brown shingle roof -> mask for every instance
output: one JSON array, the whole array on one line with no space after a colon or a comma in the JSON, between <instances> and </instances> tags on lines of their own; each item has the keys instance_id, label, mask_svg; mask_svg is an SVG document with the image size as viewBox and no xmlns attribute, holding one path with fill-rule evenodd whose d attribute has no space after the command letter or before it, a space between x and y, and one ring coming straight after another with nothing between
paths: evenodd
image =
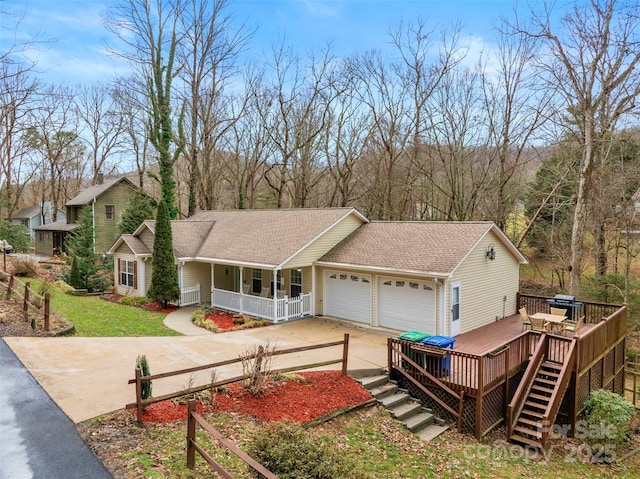
<instances>
[{"instance_id":1,"label":"brown shingle roof","mask_svg":"<svg viewBox=\"0 0 640 479\"><path fill-rule=\"evenodd\" d=\"M91 202L113 186L120 182L125 182L131 185L132 187L137 188L132 182L125 177L117 178L106 180L101 184L92 186L84 190L66 203L66 206L82 206Z\"/></svg>"},{"instance_id":2,"label":"brown shingle roof","mask_svg":"<svg viewBox=\"0 0 640 479\"><path fill-rule=\"evenodd\" d=\"M440 276L449 275L484 235L496 226L491 222L372 222L362 226L321 258L320 262L350 265L373 268L432 274Z\"/></svg>"},{"instance_id":3,"label":"brown shingle roof","mask_svg":"<svg viewBox=\"0 0 640 479\"><path fill-rule=\"evenodd\" d=\"M199 258L223 260L274 267L284 262L341 219L352 213L358 214L354 208L325 208L319 209L240 210L202 211L186 220L172 221L174 249L177 258ZM155 221L145 221L145 226L155 232ZM367 220L362 216L362 222Z\"/></svg>"},{"instance_id":4,"label":"brown shingle roof","mask_svg":"<svg viewBox=\"0 0 640 479\"><path fill-rule=\"evenodd\" d=\"M39 231L71 231L79 226L75 223L67 223L66 220L60 220L58 221L39 226L33 229Z\"/></svg>"},{"instance_id":5,"label":"brown shingle roof","mask_svg":"<svg viewBox=\"0 0 640 479\"><path fill-rule=\"evenodd\" d=\"M151 251L146 244L137 237L130 235L122 235L121 238L127 245L135 255L150 255Z\"/></svg>"}]
</instances>

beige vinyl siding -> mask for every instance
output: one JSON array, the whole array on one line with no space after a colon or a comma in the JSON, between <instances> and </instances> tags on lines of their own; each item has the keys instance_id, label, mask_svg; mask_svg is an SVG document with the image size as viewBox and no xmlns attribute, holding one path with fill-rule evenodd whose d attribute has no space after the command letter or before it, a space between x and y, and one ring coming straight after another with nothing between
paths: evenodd
<instances>
[{"instance_id":1,"label":"beige vinyl siding","mask_svg":"<svg viewBox=\"0 0 640 479\"><path fill-rule=\"evenodd\" d=\"M214 288L219 289L230 291L235 291L234 285L235 283L236 267L227 265L216 264L214 267Z\"/></svg>"},{"instance_id":2,"label":"beige vinyl siding","mask_svg":"<svg viewBox=\"0 0 640 479\"><path fill-rule=\"evenodd\" d=\"M188 288L200 284L201 302L206 303L210 302L211 282L211 263L195 262L186 262L182 269L182 288Z\"/></svg>"},{"instance_id":3,"label":"beige vinyl siding","mask_svg":"<svg viewBox=\"0 0 640 479\"><path fill-rule=\"evenodd\" d=\"M311 265L315 261L326 253L339 243L350 234L363 224L363 220L353 213L345 217L323 234L312 242L282 266L285 268L299 268Z\"/></svg>"},{"instance_id":4,"label":"beige vinyl siding","mask_svg":"<svg viewBox=\"0 0 640 479\"><path fill-rule=\"evenodd\" d=\"M138 237L151 251L153 248L154 238L154 234L149 229L145 227L142 232L138 235Z\"/></svg>"},{"instance_id":5,"label":"beige vinyl siding","mask_svg":"<svg viewBox=\"0 0 640 479\"><path fill-rule=\"evenodd\" d=\"M461 285L461 300L460 305L461 325L461 334L495 321L497 317L501 318L503 314L503 304L505 315L515 314L516 308L516 294L518 290L519 278L519 263L512 253L490 232L467 257L454 273L447 287L446 295L447 301L447 313L446 330L449 335L450 283L459 281ZM486 258L486 249L492 242L495 249L495 260L491 261ZM507 296L507 302L503 303L503 296Z\"/></svg>"},{"instance_id":6,"label":"beige vinyl siding","mask_svg":"<svg viewBox=\"0 0 640 479\"><path fill-rule=\"evenodd\" d=\"M303 293L308 293L312 291L312 268L313 267L310 266L302 268L302 289Z\"/></svg>"},{"instance_id":7,"label":"beige vinyl siding","mask_svg":"<svg viewBox=\"0 0 640 479\"><path fill-rule=\"evenodd\" d=\"M141 269L139 262L131 251L126 245L122 245L114 256L114 282L116 293L125 296L140 296L140 291L139 286L142 279L140 275ZM118 260L123 260L137 262L136 268L137 270L137 278L136 278L138 289L119 284L119 279Z\"/></svg>"},{"instance_id":8,"label":"beige vinyl siding","mask_svg":"<svg viewBox=\"0 0 640 479\"><path fill-rule=\"evenodd\" d=\"M144 278L145 286L145 291L149 291L151 285L152 273L153 268L152 267L152 258L149 257L144 260L144 268L145 274ZM139 266L143 266L142 264Z\"/></svg>"}]
</instances>

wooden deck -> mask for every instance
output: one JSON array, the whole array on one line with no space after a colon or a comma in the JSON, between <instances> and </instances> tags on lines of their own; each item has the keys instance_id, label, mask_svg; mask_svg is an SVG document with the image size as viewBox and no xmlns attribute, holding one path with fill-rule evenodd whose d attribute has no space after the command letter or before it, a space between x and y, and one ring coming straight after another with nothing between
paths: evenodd
<instances>
[{"instance_id":1,"label":"wooden deck","mask_svg":"<svg viewBox=\"0 0 640 479\"><path fill-rule=\"evenodd\" d=\"M469 332L458 335L454 344L454 350L470 354L484 355L501 347L519 335L524 331L520 314L514 314ZM584 334L596 326L593 324L582 324L579 333ZM567 338L573 337L571 333L565 333Z\"/></svg>"}]
</instances>

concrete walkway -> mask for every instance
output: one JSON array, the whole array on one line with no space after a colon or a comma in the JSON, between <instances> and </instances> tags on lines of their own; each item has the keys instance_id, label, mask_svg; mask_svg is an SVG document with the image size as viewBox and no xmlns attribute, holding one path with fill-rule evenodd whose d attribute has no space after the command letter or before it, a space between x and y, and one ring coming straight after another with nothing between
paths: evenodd
<instances>
[{"instance_id":1,"label":"concrete walkway","mask_svg":"<svg viewBox=\"0 0 640 479\"><path fill-rule=\"evenodd\" d=\"M73 423L60 409L37 383L0 337L0 369L2 376L2 385L0 389L0 436L2 447L0 447L0 478L11 479L86 479L108 479L113 477L80 438Z\"/></svg>"},{"instance_id":2,"label":"concrete walkway","mask_svg":"<svg viewBox=\"0 0 640 479\"><path fill-rule=\"evenodd\" d=\"M147 356L152 374L234 359L256 346L268 342L278 349L282 349L342 340L344 333L350 333L349 357L348 366L350 370L387 367L387 337L398 333L351 327L337 322L316 318L310 318L283 324L226 333L215 334L192 325L190 318L193 307L176 310L165 318L165 324L185 335L170 337L100 338L67 337L51 338L6 337L6 342L43 388L68 416L76 423L122 408L135 400L134 386L126 383L134 376L136 357L142 353ZM273 368L309 364L342 357L342 346L274 357ZM154 381L153 392L156 396L194 385L205 384L212 380L209 371L191 376L181 376ZM216 369L217 380L242 374L241 364ZM327 368L340 369L339 364Z\"/></svg>"}]
</instances>

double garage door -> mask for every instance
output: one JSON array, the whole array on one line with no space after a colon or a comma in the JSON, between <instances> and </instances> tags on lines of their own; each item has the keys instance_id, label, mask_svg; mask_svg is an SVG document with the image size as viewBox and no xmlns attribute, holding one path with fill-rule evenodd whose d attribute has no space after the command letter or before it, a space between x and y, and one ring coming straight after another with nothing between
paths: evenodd
<instances>
[{"instance_id":1,"label":"double garage door","mask_svg":"<svg viewBox=\"0 0 640 479\"><path fill-rule=\"evenodd\" d=\"M377 288L377 311L378 325L403 331L416 330L435 334L435 294L433 282L410 279L378 277L375 285L371 276L341 271L324 271L324 311L326 315L350 320L362 323L371 324L372 311L372 297L373 287Z\"/></svg>"}]
</instances>

